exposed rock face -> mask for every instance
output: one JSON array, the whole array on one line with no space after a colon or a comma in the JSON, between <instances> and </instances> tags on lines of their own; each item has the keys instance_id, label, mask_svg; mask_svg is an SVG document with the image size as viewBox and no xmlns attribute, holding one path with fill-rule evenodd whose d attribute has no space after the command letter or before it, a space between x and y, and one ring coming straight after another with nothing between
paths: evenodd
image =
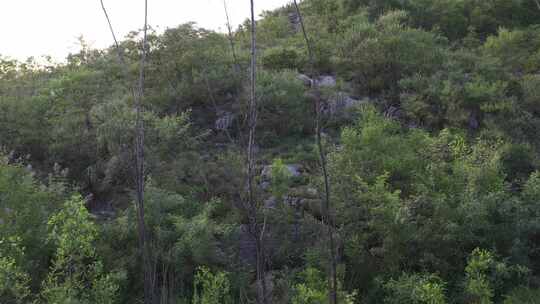
<instances>
[{"instance_id":1,"label":"exposed rock face","mask_svg":"<svg viewBox=\"0 0 540 304\"><path fill-rule=\"evenodd\" d=\"M249 225L243 224L238 227L237 234L236 236L238 241L239 257L240 261L245 265L256 265L256 240L255 235L250 232ZM275 231L275 227L267 226L265 230L264 238L265 240L265 250L269 257L275 256L279 252L277 252L280 245L280 239L277 235Z\"/></svg>"},{"instance_id":2,"label":"exposed rock face","mask_svg":"<svg viewBox=\"0 0 540 304\"><path fill-rule=\"evenodd\" d=\"M239 254L239 258L243 263L251 265L255 265L255 259L256 247L255 240L253 236L249 231L248 225L241 225L238 230Z\"/></svg>"},{"instance_id":3,"label":"exposed rock face","mask_svg":"<svg viewBox=\"0 0 540 304\"><path fill-rule=\"evenodd\" d=\"M303 168L301 165L297 164L292 164L290 165L286 165L286 167L289 171L292 177L299 177L303 174L300 172L304 169Z\"/></svg>"},{"instance_id":4,"label":"exposed rock face","mask_svg":"<svg viewBox=\"0 0 540 304\"><path fill-rule=\"evenodd\" d=\"M329 75L322 75L318 77L317 77L315 81L315 84L320 87L333 88L337 86L337 81L336 77ZM308 76L304 74L300 74L296 77L303 82L306 87L311 87L312 83L314 80Z\"/></svg>"},{"instance_id":5,"label":"exposed rock face","mask_svg":"<svg viewBox=\"0 0 540 304\"><path fill-rule=\"evenodd\" d=\"M321 87L332 88L337 86L337 82L336 77L329 75L322 75L317 78L316 81L317 86Z\"/></svg>"},{"instance_id":6,"label":"exposed rock face","mask_svg":"<svg viewBox=\"0 0 540 304\"><path fill-rule=\"evenodd\" d=\"M235 117L234 113L228 112L222 112L218 117L216 121L215 122L215 129L219 131L224 131L229 129L232 127Z\"/></svg>"},{"instance_id":7,"label":"exposed rock face","mask_svg":"<svg viewBox=\"0 0 540 304\"><path fill-rule=\"evenodd\" d=\"M299 74L297 77L297 79L301 80L306 87L311 87L312 83L313 80L308 76L304 74Z\"/></svg>"},{"instance_id":8,"label":"exposed rock face","mask_svg":"<svg viewBox=\"0 0 540 304\"><path fill-rule=\"evenodd\" d=\"M361 105L366 104L370 102L368 98L362 99L357 99L353 98L344 92L338 92L335 96L328 101L326 106L323 110L326 115L333 117L345 117L349 115L349 111Z\"/></svg>"},{"instance_id":9,"label":"exposed rock face","mask_svg":"<svg viewBox=\"0 0 540 304\"><path fill-rule=\"evenodd\" d=\"M349 94L341 91L329 98L325 103L322 110L325 115L335 118L349 118L350 110L360 105L369 103L370 102L369 98L358 99L354 98ZM315 81L305 74L298 74L297 78L303 82L306 87L310 87L314 81L317 86L323 88L328 88L332 89L337 87L337 81L336 77L329 75L324 75L317 77ZM314 94L309 91L305 95L310 99L316 98Z\"/></svg>"},{"instance_id":10,"label":"exposed rock face","mask_svg":"<svg viewBox=\"0 0 540 304\"><path fill-rule=\"evenodd\" d=\"M389 106L384 113L385 117L393 119L400 119L403 115L403 113L401 109L395 106Z\"/></svg>"},{"instance_id":11,"label":"exposed rock face","mask_svg":"<svg viewBox=\"0 0 540 304\"><path fill-rule=\"evenodd\" d=\"M268 209L273 209L277 208L278 203L278 199L277 201L276 197L273 196L264 201L264 207Z\"/></svg>"},{"instance_id":12,"label":"exposed rock face","mask_svg":"<svg viewBox=\"0 0 540 304\"><path fill-rule=\"evenodd\" d=\"M271 183L268 181L264 181L260 183L260 187L261 189L266 191L266 190L270 189Z\"/></svg>"},{"instance_id":13,"label":"exposed rock face","mask_svg":"<svg viewBox=\"0 0 540 304\"><path fill-rule=\"evenodd\" d=\"M294 10L288 13L288 17L291 28L294 32L299 32L301 29L301 25L300 18L296 11L297 10Z\"/></svg>"},{"instance_id":14,"label":"exposed rock face","mask_svg":"<svg viewBox=\"0 0 540 304\"><path fill-rule=\"evenodd\" d=\"M476 113L471 113L469 117L468 124L469 129L475 131L473 130L477 130L480 126L480 123L478 119L477 120L477 115L474 114Z\"/></svg>"},{"instance_id":15,"label":"exposed rock face","mask_svg":"<svg viewBox=\"0 0 540 304\"><path fill-rule=\"evenodd\" d=\"M272 170L272 166L268 165L266 166L264 166L262 172L261 171L261 176L264 181L268 181L271 180L272 174L271 175Z\"/></svg>"},{"instance_id":16,"label":"exposed rock face","mask_svg":"<svg viewBox=\"0 0 540 304\"><path fill-rule=\"evenodd\" d=\"M292 178L293 177L299 177L302 175L302 171L303 169L302 165L296 164L290 164L285 166L289 172ZM267 181L271 180L272 176L272 168L271 164L266 166L265 165L262 171L261 176L264 181Z\"/></svg>"}]
</instances>

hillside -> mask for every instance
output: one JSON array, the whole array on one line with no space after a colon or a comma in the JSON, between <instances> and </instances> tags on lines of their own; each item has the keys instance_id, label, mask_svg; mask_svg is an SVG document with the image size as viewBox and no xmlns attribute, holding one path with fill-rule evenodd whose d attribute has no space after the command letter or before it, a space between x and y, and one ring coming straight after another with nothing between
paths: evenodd
<instances>
[{"instance_id":1,"label":"hillside","mask_svg":"<svg viewBox=\"0 0 540 304\"><path fill-rule=\"evenodd\" d=\"M92 49L81 40L82 51L69 56L66 63L46 65L30 59L24 63L0 56L0 303L90 304L143 303L146 282L153 298L145 304L332 303L332 278L335 274L337 303L439 304L540 303L540 2L517 0L304 0L299 4L300 15L293 4L263 14L256 25L256 125L250 107L251 22L247 20L229 34L205 30L191 23L148 35L141 117L144 127L144 234L140 233L136 173L136 88L141 66L143 32L135 31L119 43L124 61L118 59L118 48ZM247 160L250 130L254 136L252 172ZM146 248L140 249L141 234L146 237Z\"/></svg>"}]
</instances>

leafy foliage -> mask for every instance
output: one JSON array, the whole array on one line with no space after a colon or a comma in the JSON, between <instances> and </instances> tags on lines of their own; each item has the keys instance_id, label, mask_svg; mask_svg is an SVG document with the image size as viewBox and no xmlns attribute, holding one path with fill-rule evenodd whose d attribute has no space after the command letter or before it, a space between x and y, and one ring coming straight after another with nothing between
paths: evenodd
<instances>
[{"instance_id":1,"label":"leafy foliage","mask_svg":"<svg viewBox=\"0 0 540 304\"><path fill-rule=\"evenodd\" d=\"M113 276L104 272L102 263L96 255L94 244L97 236L97 228L91 220L90 215L84 206L81 196L75 196L64 205L63 209L49 220L50 234L50 239L57 247L52 267L43 285L42 296L49 303L104 303L109 304L116 303L116 296L118 289Z\"/></svg>"},{"instance_id":2,"label":"leafy foliage","mask_svg":"<svg viewBox=\"0 0 540 304\"><path fill-rule=\"evenodd\" d=\"M447 303L444 293L444 285L439 278L435 276L409 275L404 274L397 280L391 280L385 284L385 288L390 291L390 295L386 298L385 303L418 303L441 304Z\"/></svg>"},{"instance_id":3,"label":"leafy foliage","mask_svg":"<svg viewBox=\"0 0 540 304\"><path fill-rule=\"evenodd\" d=\"M24 303L29 300L30 292L30 277L21 267L19 263L23 262L24 252L23 248L20 248L20 239L14 238L6 240L0 240L0 301L8 303Z\"/></svg>"},{"instance_id":4,"label":"leafy foliage","mask_svg":"<svg viewBox=\"0 0 540 304\"><path fill-rule=\"evenodd\" d=\"M251 25L247 20L228 36L188 24L149 34L143 117L145 144L145 215L153 274L154 298L161 303L253 303L255 296L253 265L255 237L265 246L268 291L274 303L326 303L328 299L326 238L321 237L329 222L324 221L319 160L314 139L315 100L323 103L319 125L324 148L328 153L331 213L336 244L340 303L537 303L540 273L540 158L540 75L540 11L535 0L307 0L298 2L314 57L312 66L296 7L291 4L262 14L257 23L257 98L258 110L255 172L264 172L264 165L271 164L271 177L255 178L265 235L257 236L247 228L251 218L240 208L245 200L245 156ZM81 38L81 50L60 63L29 59L25 63L0 56L0 303L138 303L143 288L136 234L136 213L133 203L134 118L132 85L140 67L140 32L134 30L120 44L127 66L126 76L114 48L94 50ZM290 178L290 163L301 168L299 177ZM282 200L277 209L271 202L272 197Z\"/></svg>"},{"instance_id":5,"label":"leafy foliage","mask_svg":"<svg viewBox=\"0 0 540 304\"><path fill-rule=\"evenodd\" d=\"M221 272L214 274L208 269L204 267L200 267L196 275L194 283L195 295L193 300L193 304L224 304L231 303L230 294L230 285L226 273ZM198 291L200 287L200 292Z\"/></svg>"}]
</instances>

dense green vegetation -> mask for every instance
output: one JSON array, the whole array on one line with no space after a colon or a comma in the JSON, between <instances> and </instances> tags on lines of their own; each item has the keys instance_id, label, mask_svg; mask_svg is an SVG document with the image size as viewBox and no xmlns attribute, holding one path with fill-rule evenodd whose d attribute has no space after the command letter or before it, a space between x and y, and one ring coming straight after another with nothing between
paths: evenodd
<instances>
[{"instance_id":1,"label":"dense green vegetation","mask_svg":"<svg viewBox=\"0 0 540 304\"><path fill-rule=\"evenodd\" d=\"M257 199L263 206L266 279L269 303L328 303L328 222L336 240L339 303L439 304L540 303L540 50L540 7L534 0L304 0L300 5L315 54L315 69L313 73L297 14L292 5L264 14L257 25L258 52ZM15 61L0 56L0 303L140 303L144 283L137 239L134 166L135 115L131 87L138 74L141 33L134 32L122 42L130 79L126 79L114 48L98 50L85 46L61 65ZM245 197L245 158L250 52L250 21L243 23L230 37L188 24L150 35L144 103L146 186L145 203L155 303L256 303L254 236L249 231L248 215L240 206ZM323 98L323 142L328 154L332 221L324 221L321 206L324 190L315 142L315 113L312 100ZM319 84L320 92L308 87L313 80Z\"/></svg>"}]
</instances>

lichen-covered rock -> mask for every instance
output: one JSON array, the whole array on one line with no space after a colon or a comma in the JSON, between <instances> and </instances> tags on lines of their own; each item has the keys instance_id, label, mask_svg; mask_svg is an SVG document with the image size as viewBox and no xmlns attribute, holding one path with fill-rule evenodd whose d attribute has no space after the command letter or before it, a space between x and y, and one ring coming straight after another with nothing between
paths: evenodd
<instances>
[{"instance_id":1,"label":"lichen-covered rock","mask_svg":"<svg viewBox=\"0 0 540 304\"><path fill-rule=\"evenodd\" d=\"M337 86L337 82L336 77L329 75L323 75L318 77L317 76L316 85L320 87L332 88Z\"/></svg>"}]
</instances>

